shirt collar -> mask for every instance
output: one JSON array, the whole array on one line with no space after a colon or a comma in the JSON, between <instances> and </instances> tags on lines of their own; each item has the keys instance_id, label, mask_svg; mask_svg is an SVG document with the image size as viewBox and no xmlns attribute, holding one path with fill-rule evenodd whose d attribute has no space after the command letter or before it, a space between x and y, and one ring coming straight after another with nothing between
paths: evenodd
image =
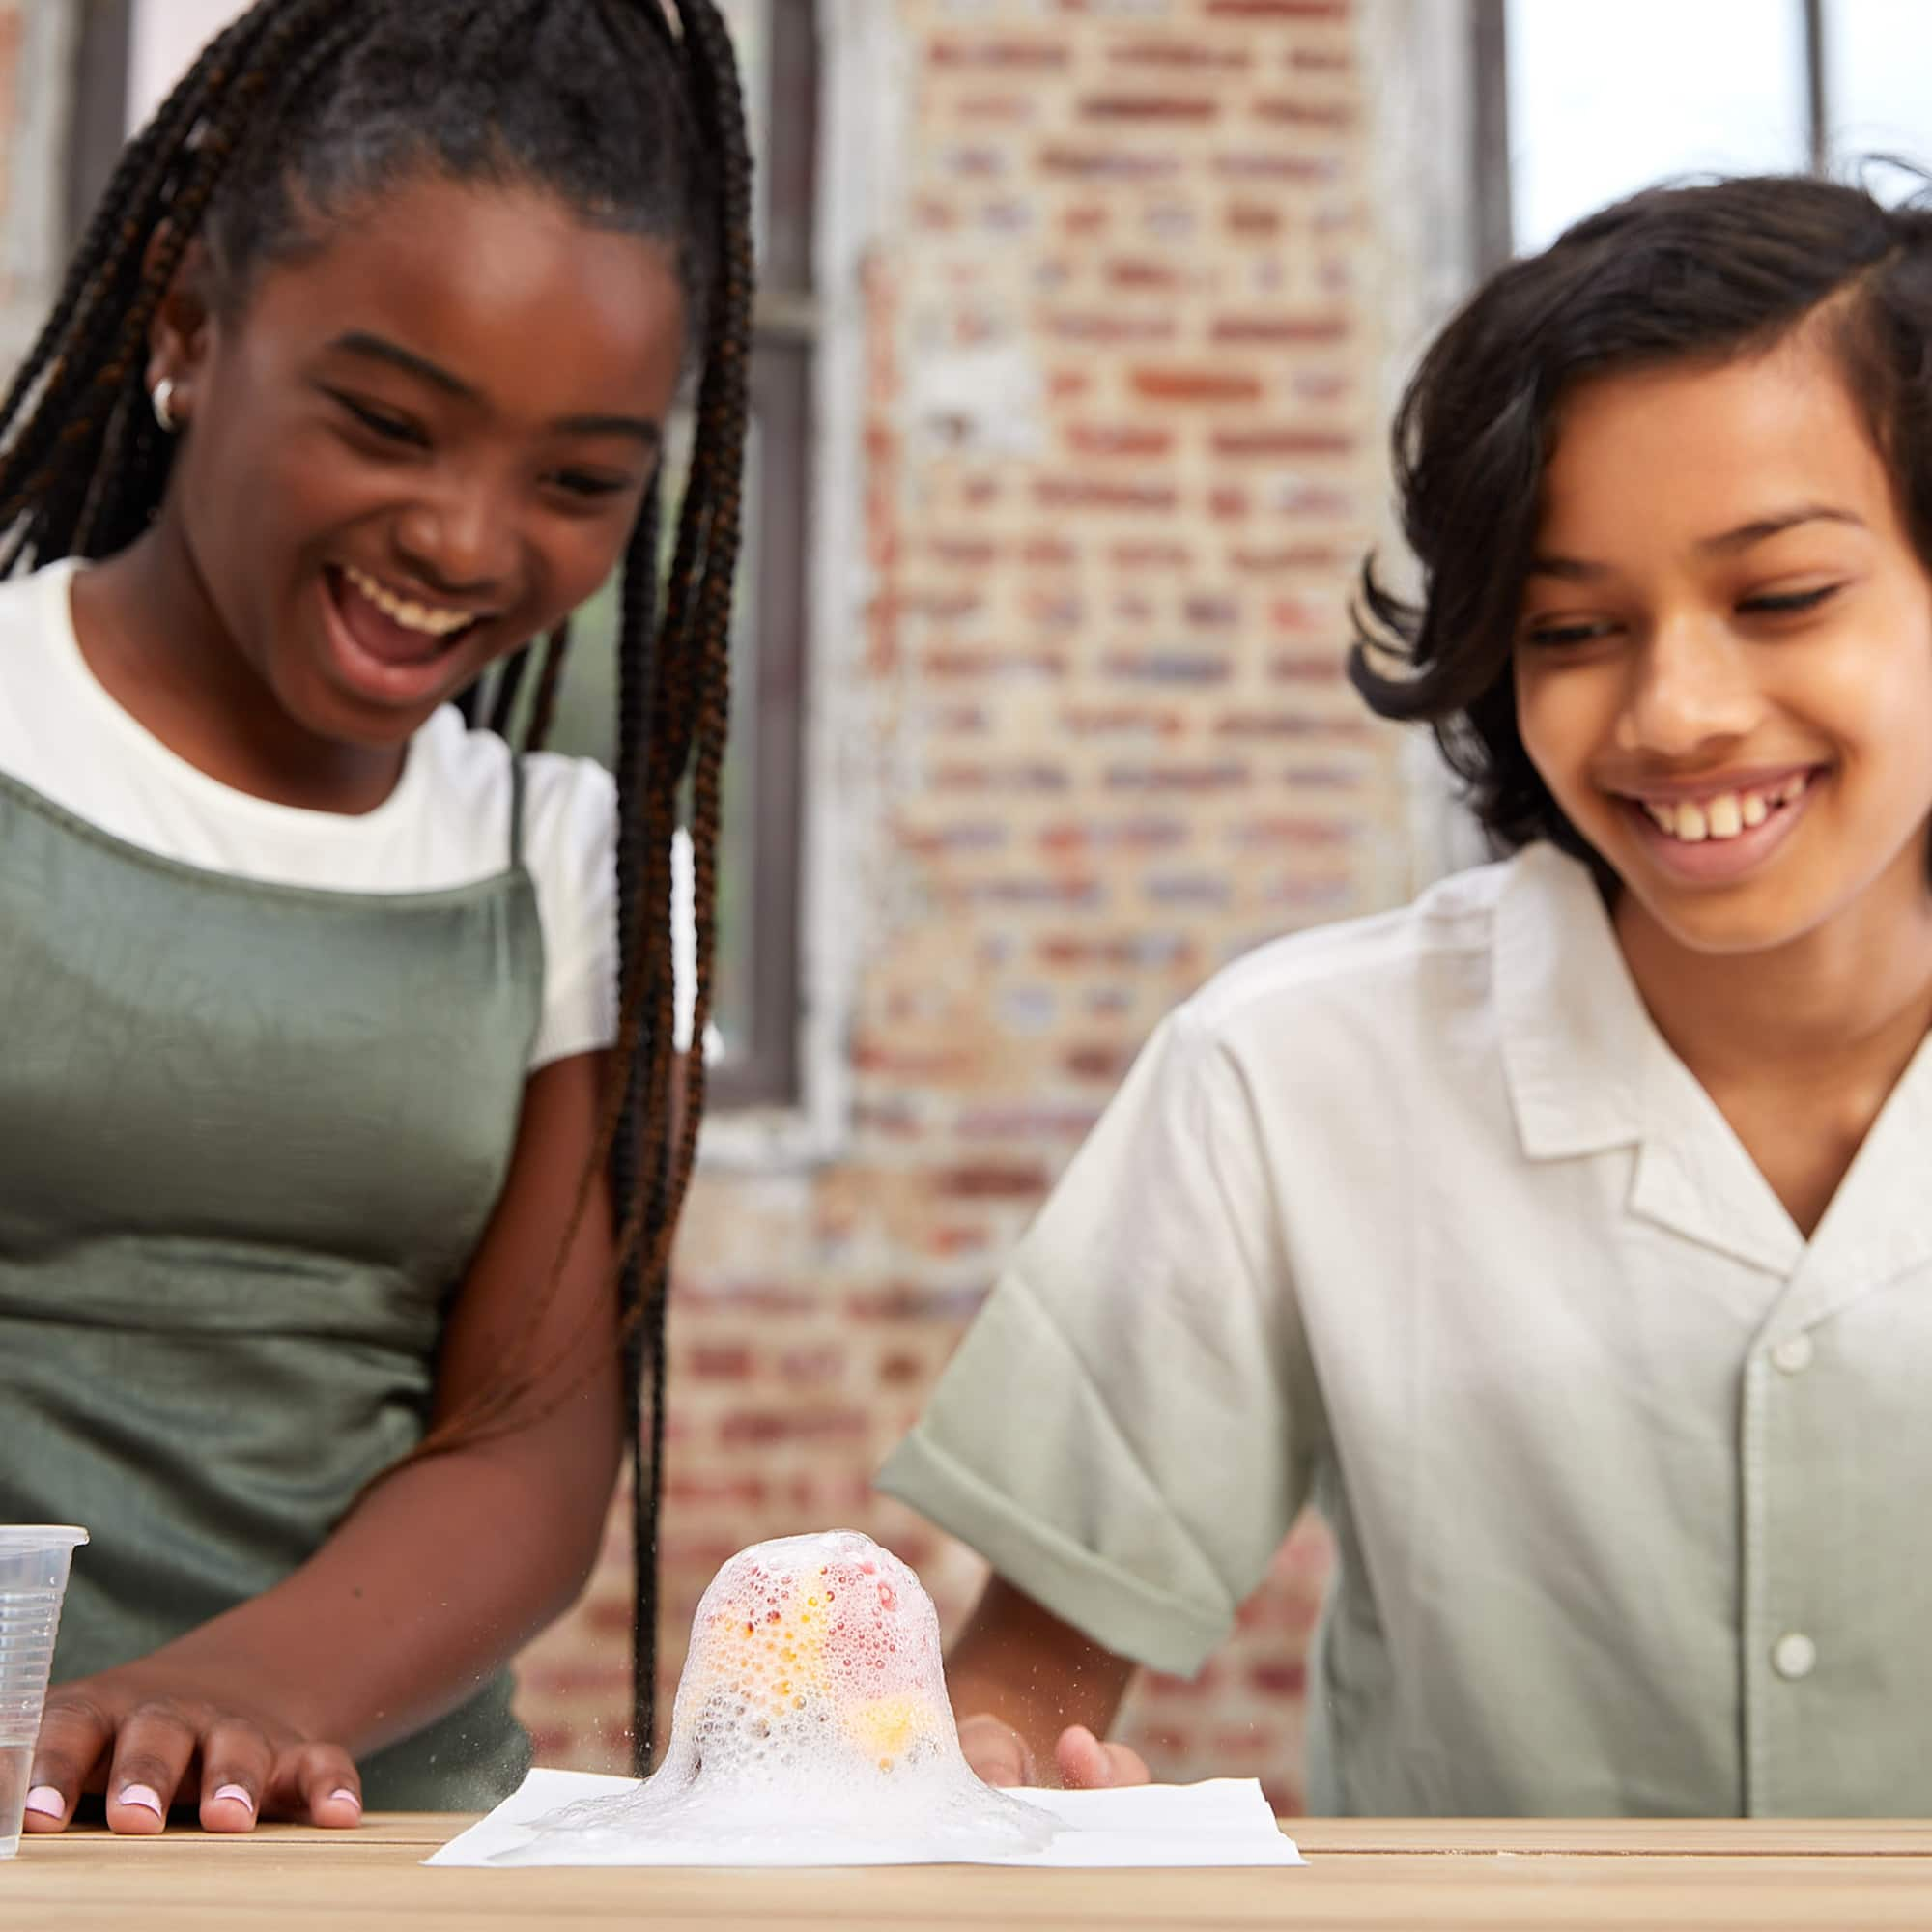
<instances>
[{"instance_id":1,"label":"shirt collar","mask_svg":"<svg viewBox=\"0 0 1932 1932\"><path fill-rule=\"evenodd\" d=\"M1503 1063L1517 1128L1524 1152L1532 1159L1564 1158L1595 1152L1642 1139L1644 1066L1655 1031L1636 992L1597 886L1587 868L1545 842L1528 846L1512 861L1497 909L1494 947L1495 986Z\"/></svg>"},{"instance_id":2,"label":"shirt collar","mask_svg":"<svg viewBox=\"0 0 1932 1932\"><path fill-rule=\"evenodd\" d=\"M1495 946L1495 980L1504 1064L1520 1139L1530 1159L1572 1158L1633 1144L1638 1149L1626 1206L1632 1214L1787 1280L1805 1257L1804 1239L1708 1094L1660 1036L1636 988L1601 895L1587 867L1548 845L1535 845L1517 857L1499 903Z\"/></svg>"}]
</instances>

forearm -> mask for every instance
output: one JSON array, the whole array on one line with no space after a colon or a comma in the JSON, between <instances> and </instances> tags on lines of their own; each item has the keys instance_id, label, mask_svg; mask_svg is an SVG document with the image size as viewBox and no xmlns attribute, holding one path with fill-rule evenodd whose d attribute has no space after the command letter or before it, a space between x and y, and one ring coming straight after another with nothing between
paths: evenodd
<instances>
[{"instance_id":1,"label":"forearm","mask_svg":"<svg viewBox=\"0 0 1932 1932\"><path fill-rule=\"evenodd\" d=\"M1103 1738L1114 1721L1136 1668L1132 1661L1107 1651L996 1576L990 1581L948 1657L948 1685L953 1708L960 1719L985 1713L1011 1726L1025 1741L1042 1771L1053 1764L1056 1741L1068 1725L1084 1725Z\"/></svg>"},{"instance_id":2,"label":"forearm","mask_svg":"<svg viewBox=\"0 0 1932 1932\"><path fill-rule=\"evenodd\" d=\"M555 1456L510 1436L405 1464L370 1491L312 1557L278 1585L185 1634L156 1656L190 1671L215 1669L276 1688L289 1719L310 1735L336 1739L359 1756L413 1732L462 1703L576 1598L596 1555L616 1459L600 1446L582 1452L566 1476Z\"/></svg>"}]
</instances>

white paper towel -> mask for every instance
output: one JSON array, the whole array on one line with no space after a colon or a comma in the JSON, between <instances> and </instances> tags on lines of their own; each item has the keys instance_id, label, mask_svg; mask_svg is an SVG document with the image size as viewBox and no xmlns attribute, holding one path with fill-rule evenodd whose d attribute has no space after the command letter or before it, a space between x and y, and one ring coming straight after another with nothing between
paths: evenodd
<instances>
[{"instance_id":1,"label":"white paper towel","mask_svg":"<svg viewBox=\"0 0 1932 1932\"><path fill-rule=\"evenodd\" d=\"M1045 1850L973 1861L1045 1868L1120 1868L1300 1865L1303 1861L1293 1840L1280 1831L1257 1780L1220 1779L1190 1785L1148 1785L1091 1791L1026 1790L1015 1794L1050 1812L1061 1828ZM575 1801L635 1789L636 1780L593 1774L536 1769L515 1794L428 1860L430 1865L484 1866L500 1852L533 1847L527 1825ZM745 1864L747 1861L644 1840L621 1847L579 1845L553 1837L520 1860L519 1864L587 1865ZM929 1854L895 1855L870 1846L845 1854L832 1847L815 1862L830 1866L933 1862Z\"/></svg>"}]
</instances>

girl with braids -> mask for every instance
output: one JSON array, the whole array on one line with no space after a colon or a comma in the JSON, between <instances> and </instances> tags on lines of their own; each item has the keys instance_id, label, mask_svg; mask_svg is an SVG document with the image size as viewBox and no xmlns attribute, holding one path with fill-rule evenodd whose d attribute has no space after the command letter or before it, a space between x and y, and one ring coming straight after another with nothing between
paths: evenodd
<instances>
[{"instance_id":1,"label":"girl with braids","mask_svg":"<svg viewBox=\"0 0 1932 1932\"><path fill-rule=\"evenodd\" d=\"M950 1661L964 1745L983 1776L1110 1783L1148 1773L1106 1730L1136 1663L1188 1674L1217 1646L1308 1501L1332 1526L1336 1566L1310 1667L1308 1801L1317 1812L1506 1815L1932 1813L1932 1532L1923 1494L1932 1457L1932 212L1815 179L1747 179L1647 192L1590 218L1485 285L1430 349L1397 420L1397 474L1421 589L1412 603L1370 573L1352 673L1378 713L1432 722L1506 860L1436 884L1410 908L1262 947L1164 1024L991 1296L886 1483L984 1551L998 1573Z\"/></svg>"},{"instance_id":2,"label":"girl with braids","mask_svg":"<svg viewBox=\"0 0 1932 1932\"><path fill-rule=\"evenodd\" d=\"M681 790L690 782L699 917L696 1036L702 1037L751 304L750 165L731 47L713 0L261 0L213 43L124 158L0 423L0 969L10 1026L0 1065L0 1520L81 1520L95 1538L70 1593L29 1804L29 1828L57 1831L97 1791L115 1830L156 1833L174 1804L227 1832L272 1814L350 1826L362 1805L472 1807L515 1785L528 1750L508 1708L505 1660L578 1592L597 1548L626 1428L639 1447L640 1747L649 1748L649 1610L667 1251L694 1155L703 1067L674 1111L668 864ZM620 772L540 753L575 608L622 563ZM667 420L689 361L699 363L696 451L660 598L658 481ZM496 730L469 730L456 706L481 695Z\"/></svg>"}]
</instances>

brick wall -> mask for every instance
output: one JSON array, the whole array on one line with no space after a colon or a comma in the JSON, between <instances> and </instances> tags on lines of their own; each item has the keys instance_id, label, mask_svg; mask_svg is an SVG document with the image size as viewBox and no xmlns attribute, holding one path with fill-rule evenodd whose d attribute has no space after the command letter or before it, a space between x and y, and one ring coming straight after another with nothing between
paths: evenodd
<instances>
[{"instance_id":1,"label":"brick wall","mask_svg":"<svg viewBox=\"0 0 1932 1932\"><path fill-rule=\"evenodd\" d=\"M854 1111L840 1158L807 1172L705 1173L691 1203L677 1269L666 1553L666 1708L695 1601L720 1561L757 1537L846 1523L881 1535L923 1572L951 1629L980 1584L978 1560L868 1490L1000 1264L1159 1015L1222 963L1281 929L1386 906L1412 887L1406 793L1393 738L1369 723L1342 678L1348 579L1381 515L1391 294L1406 270L1377 195L1372 62L1404 0L897 0L912 100L899 219L867 263L865 521L872 587L855 686L827 700L863 707L884 780L874 840L885 847L848 1042ZM1164 1776L1258 1773L1284 1811L1299 1807L1302 1659L1327 1562L1315 1528L1297 1534L1200 1680L1143 1682L1125 1727ZM624 1684L625 1550L619 1529L584 1605L526 1658L522 1705L550 1762L612 1763Z\"/></svg>"}]
</instances>

